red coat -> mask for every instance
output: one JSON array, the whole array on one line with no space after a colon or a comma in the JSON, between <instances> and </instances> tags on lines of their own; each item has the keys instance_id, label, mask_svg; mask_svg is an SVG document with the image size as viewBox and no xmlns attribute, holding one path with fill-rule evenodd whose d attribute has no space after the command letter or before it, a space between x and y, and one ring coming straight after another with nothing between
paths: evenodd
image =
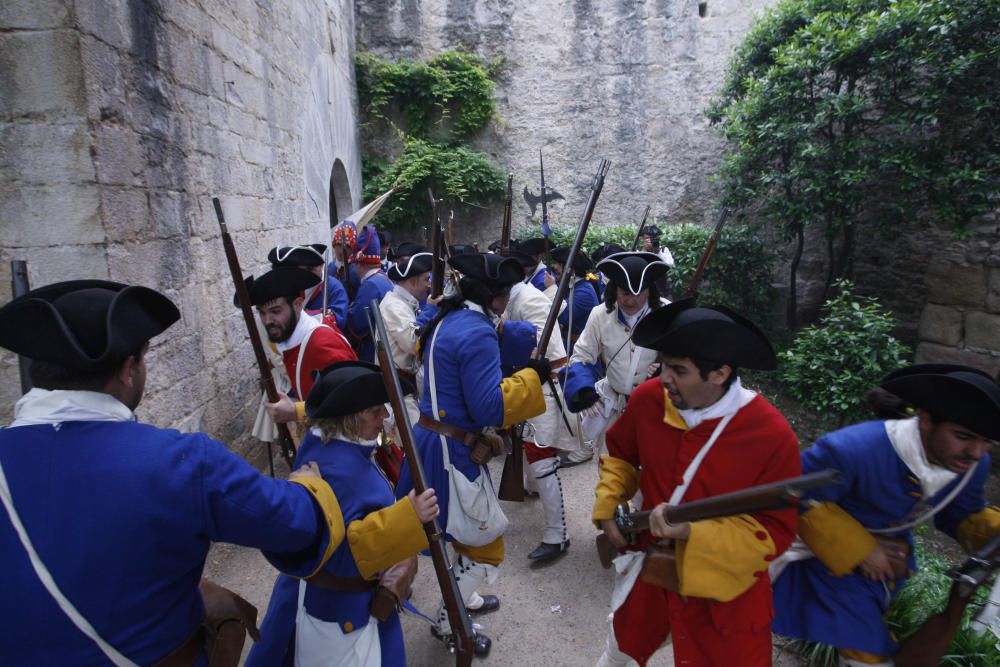
<instances>
[{"instance_id":1,"label":"red coat","mask_svg":"<svg viewBox=\"0 0 1000 667\"><path fill-rule=\"evenodd\" d=\"M313 370L322 370L331 364L339 361L356 360L357 356L348 341L336 326L320 326L314 330L308 341L302 360L302 369L299 377L302 387L297 386L297 366L300 350L300 345L286 350L282 354L283 362L298 401L304 401L313 385Z\"/></svg>"},{"instance_id":2,"label":"red coat","mask_svg":"<svg viewBox=\"0 0 1000 667\"><path fill-rule=\"evenodd\" d=\"M785 510L692 523L692 537L678 546L682 596L638 581L624 604L615 612L614 629L620 648L643 665L672 631L676 658L689 664L770 665L770 621L773 615L767 563L789 546L796 533L796 510ZM608 452L619 469L637 469L644 510L668 500L693 458L711 435L720 420L709 420L688 431L665 422L668 406L676 421L677 415L657 378L635 389L622 415L607 433ZM759 394L736 413L700 466L682 501L691 501L801 475L797 439L784 417ZM614 488L603 471L594 518L601 518L598 508L609 506L600 498ZM638 547L644 549L650 538L649 532L641 534Z\"/></svg>"}]
</instances>

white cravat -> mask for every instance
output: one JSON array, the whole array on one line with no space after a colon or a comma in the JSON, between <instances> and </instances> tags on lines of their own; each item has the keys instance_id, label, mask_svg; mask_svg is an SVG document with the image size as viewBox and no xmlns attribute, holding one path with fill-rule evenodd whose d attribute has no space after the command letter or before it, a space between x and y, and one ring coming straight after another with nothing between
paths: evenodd
<instances>
[{"instance_id":1,"label":"white cravat","mask_svg":"<svg viewBox=\"0 0 1000 667\"><path fill-rule=\"evenodd\" d=\"M755 392L743 388L738 376L723 396L709 407L678 410L690 430L704 421L723 417L733 414L746 405L756 396Z\"/></svg>"},{"instance_id":2,"label":"white cravat","mask_svg":"<svg viewBox=\"0 0 1000 667\"><path fill-rule=\"evenodd\" d=\"M929 462L920 435L917 416L905 419L895 420L887 420L885 424L886 432L895 451L900 458L909 469L920 481L925 498L931 498L935 495L945 486L957 477L958 473L950 471L943 467Z\"/></svg>"},{"instance_id":3,"label":"white cravat","mask_svg":"<svg viewBox=\"0 0 1000 667\"><path fill-rule=\"evenodd\" d=\"M69 421L135 421L136 417L129 408L112 396L102 392L71 390L49 390L33 388L15 403L14 420L9 426L14 427L42 424L57 424Z\"/></svg>"}]
</instances>

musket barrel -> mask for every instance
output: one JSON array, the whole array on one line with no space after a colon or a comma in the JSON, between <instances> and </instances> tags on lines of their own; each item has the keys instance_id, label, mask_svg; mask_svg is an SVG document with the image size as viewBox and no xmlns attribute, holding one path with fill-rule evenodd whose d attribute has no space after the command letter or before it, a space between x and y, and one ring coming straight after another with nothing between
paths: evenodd
<instances>
[{"instance_id":1,"label":"musket barrel","mask_svg":"<svg viewBox=\"0 0 1000 667\"><path fill-rule=\"evenodd\" d=\"M23 260L11 260L11 267L12 294L14 298L20 297L27 293L30 289L27 267L27 262ZM18 355L20 381L22 394L26 393L32 389L32 383L30 377L30 360L26 357L22 355Z\"/></svg>"},{"instance_id":2,"label":"musket barrel","mask_svg":"<svg viewBox=\"0 0 1000 667\"><path fill-rule=\"evenodd\" d=\"M568 290L570 277L573 273L571 268L576 257L580 252L595 206L603 188L605 178L611 165L610 161L602 159L596 172L591 185L591 192L566 261L566 269L562 272L554 300L537 344L536 357L540 358L544 355L553 332L562 303Z\"/></svg>"},{"instance_id":3,"label":"musket barrel","mask_svg":"<svg viewBox=\"0 0 1000 667\"><path fill-rule=\"evenodd\" d=\"M642 218L635 237L631 247L631 251L636 251L642 236L651 207L650 205L647 205Z\"/></svg>"}]
</instances>

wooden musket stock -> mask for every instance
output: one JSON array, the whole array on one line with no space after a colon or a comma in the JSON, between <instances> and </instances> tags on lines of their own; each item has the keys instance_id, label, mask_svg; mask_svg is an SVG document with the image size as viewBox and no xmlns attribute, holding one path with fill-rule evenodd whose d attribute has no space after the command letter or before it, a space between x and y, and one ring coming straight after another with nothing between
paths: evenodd
<instances>
[{"instance_id":1,"label":"wooden musket stock","mask_svg":"<svg viewBox=\"0 0 1000 667\"><path fill-rule=\"evenodd\" d=\"M697 267L693 277L684 293L684 298L697 296L697 287L700 281L701 277L712 254L722 228L726 220L730 214L730 209L724 208L721 212L716 224Z\"/></svg>"},{"instance_id":2,"label":"wooden musket stock","mask_svg":"<svg viewBox=\"0 0 1000 667\"><path fill-rule=\"evenodd\" d=\"M265 352L253 312L253 309L234 245L224 218L220 200L214 196L212 200L220 227L222 240L227 261L235 287L238 301L242 312L260 375L260 382L267 396L268 401L273 403L279 401L279 395L272 376L272 366ZM291 469L296 449L287 425L283 424L276 424L282 455ZM267 443L271 475L274 476L273 459L270 443Z\"/></svg>"}]
</instances>

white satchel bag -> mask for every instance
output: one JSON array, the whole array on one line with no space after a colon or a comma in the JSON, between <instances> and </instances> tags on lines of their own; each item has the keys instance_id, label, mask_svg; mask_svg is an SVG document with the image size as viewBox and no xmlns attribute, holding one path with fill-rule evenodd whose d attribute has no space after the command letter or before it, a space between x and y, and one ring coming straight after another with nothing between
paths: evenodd
<instances>
[{"instance_id":1,"label":"white satchel bag","mask_svg":"<svg viewBox=\"0 0 1000 667\"><path fill-rule=\"evenodd\" d=\"M444 435L439 435L442 448L444 467L449 477L449 500L446 530L457 542L470 546L483 546L492 542L504 534L508 521L501 507L485 466L480 466L480 475L474 480L469 480L461 470L456 469L450 460L449 446ZM434 332L428 352L429 380L432 408L435 415L439 414L437 398L433 355L438 329Z\"/></svg>"}]
</instances>

